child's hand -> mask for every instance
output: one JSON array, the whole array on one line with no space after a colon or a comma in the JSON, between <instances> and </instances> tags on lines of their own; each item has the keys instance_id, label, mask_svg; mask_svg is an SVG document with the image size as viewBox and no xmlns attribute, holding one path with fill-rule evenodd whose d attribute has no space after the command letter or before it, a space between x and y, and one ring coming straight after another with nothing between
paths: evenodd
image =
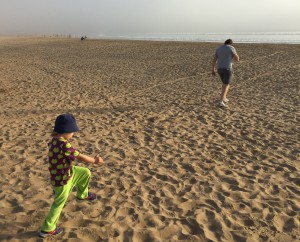
<instances>
[{"instance_id":1,"label":"child's hand","mask_svg":"<svg viewBox=\"0 0 300 242\"><path fill-rule=\"evenodd\" d=\"M94 158L95 160L94 164L100 164L98 163L104 164L104 162L102 158L98 155L97 154Z\"/></svg>"}]
</instances>

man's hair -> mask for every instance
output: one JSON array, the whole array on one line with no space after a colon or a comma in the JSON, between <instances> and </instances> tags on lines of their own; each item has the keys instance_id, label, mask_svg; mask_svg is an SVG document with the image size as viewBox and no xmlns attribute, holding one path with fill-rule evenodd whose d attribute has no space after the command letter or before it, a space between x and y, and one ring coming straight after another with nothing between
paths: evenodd
<instances>
[{"instance_id":1,"label":"man's hair","mask_svg":"<svg viewBox=\"0 0 300 242\"><path fill-rule=\"evenodd\" d=\"M224 44L227 45L232 45L233 43L232 39L227 39Z\"/></svg>"}]
</instances>

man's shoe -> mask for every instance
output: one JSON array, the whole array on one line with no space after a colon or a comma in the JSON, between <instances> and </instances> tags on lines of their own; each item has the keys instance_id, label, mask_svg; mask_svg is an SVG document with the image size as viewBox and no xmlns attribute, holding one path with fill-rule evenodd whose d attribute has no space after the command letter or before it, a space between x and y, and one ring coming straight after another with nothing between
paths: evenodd
<instances>
[{"instance_id":1,"label":"man's shoe","mask_svg":"<svg viewBox=\"0 0 300 242\"><path fill-rule=\"evenodd\" d=\"M220 107L227 107L227 106L222 100L219 104Z\"/></svg>"},{"instance_id":2,"label":"man's shoe","mask_svg":"<svg viewBox=\"0 0 300 242\"><path fill-rule=\"evenodd\" d=\"M43 231L40 231L39 236L43 238L45 238L49 236L53 236L61 234L63 231L63 229L59 227L55 229L55 230L47 232Z\"/></svg>"}]
</instances>

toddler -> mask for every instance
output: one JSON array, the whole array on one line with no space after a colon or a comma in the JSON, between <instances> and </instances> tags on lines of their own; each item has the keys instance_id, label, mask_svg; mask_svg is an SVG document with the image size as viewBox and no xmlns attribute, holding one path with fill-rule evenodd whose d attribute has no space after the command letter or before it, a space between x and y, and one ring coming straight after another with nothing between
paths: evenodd
<instances>
[{"instance_id":1,"label":"toddler","mask_svg":"<svg viewBox=\"0 0 300 242\"><path fill-rule=\"evenodd\" d=\"M49 170L51 178L51 183L54 193L54 201L51 207L50 211L43 224L39 235L44 238L53 235L57 235L63 232L62 228L56 226L62 210L70 194L75 186L77 189L77 199L82 200L93 200L97 199L96 194L88 192L88 187L91 177L91 173L89 169L83 167L75 166L71 163L76 159L89 163L96 164L104 164L102 158L97 155L93 158L81 153L73 147L69 141L70 141L73 136L74 132L79 131L75 118L70 114L62 114L57 117L55 123L52 140L49 144Z\"/></svg>"}]
</instances>

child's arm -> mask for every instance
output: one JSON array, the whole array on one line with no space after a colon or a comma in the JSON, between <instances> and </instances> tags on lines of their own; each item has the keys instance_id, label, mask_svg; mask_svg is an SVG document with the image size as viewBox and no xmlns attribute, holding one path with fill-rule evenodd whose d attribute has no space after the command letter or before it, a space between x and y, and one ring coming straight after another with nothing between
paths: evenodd
<instances>
[{"instance_id":1,"label":"child's arm","mask_svg":"<svg viewBox=\"0 0 300 242\"><path fill-rule=\"evenodd\" d=\"M83 154L79 154L77 157L77 159L78 159L85 162L95 164L99 164L99 163L103 164L104 162L102 158L97 155L93 158L89 156Z\"/></svg>"}]
</instances>

